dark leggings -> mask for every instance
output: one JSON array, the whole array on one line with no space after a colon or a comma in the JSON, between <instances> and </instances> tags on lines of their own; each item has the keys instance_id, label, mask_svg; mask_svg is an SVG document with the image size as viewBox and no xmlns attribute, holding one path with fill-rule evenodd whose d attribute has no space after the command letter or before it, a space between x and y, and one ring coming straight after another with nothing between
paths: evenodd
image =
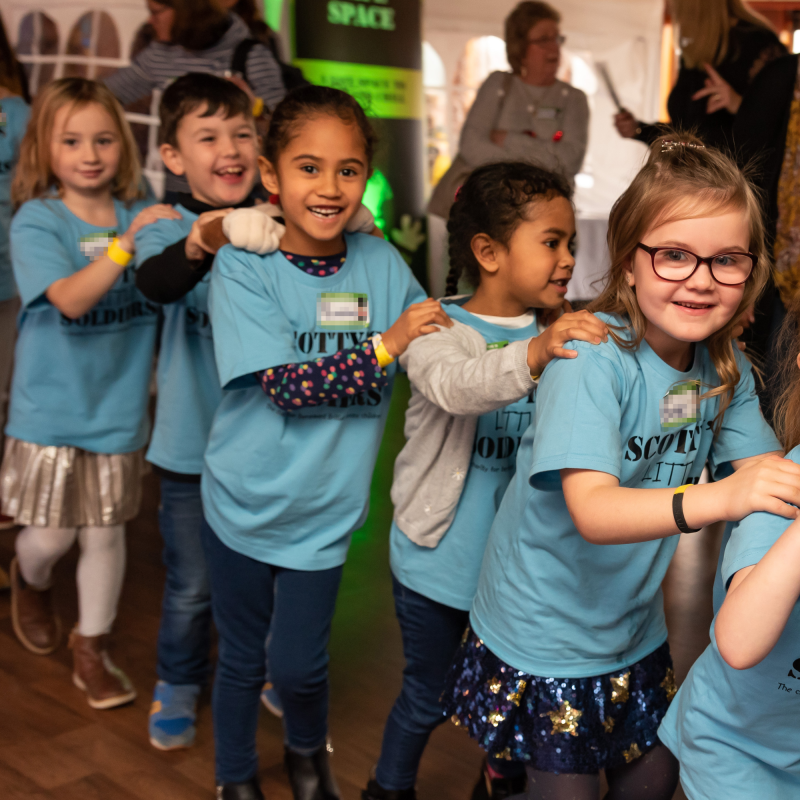
<instances>
[{"instance_id":1,"label":"dark leggings","mask_svg":"<svg viewBox=\"0 0 800 800\"><path fill-rule=\"evenodd\" d=\"M213 615L219 636L218 662L212 699L217 783L245 782L257 775L256 735L259 711L259 697L265 678L265 645L267 641L270 676L282 703L286 745L300 754L311 754L325 743L327 732L328 690L328 644L342 567L318 571L300 571L283 568L257 561L228 548L204 520L202 532L211 581Z\"/></svg>"},{"instance_id":2,"label":"dark leggings","mask_svg":"<svg viewBox=\"0 0 800 800\"><path fill-rule=\"evenodd\" d=\"M671 800L677 787L679 778L679 765L677 760L665 746L660 744L643 756L628 764L606 770L606 777L610 788L603 800ZM600 800L600 774L555 774L535 770L528 768L528 800Z\"/></svg>"}]
</instances>

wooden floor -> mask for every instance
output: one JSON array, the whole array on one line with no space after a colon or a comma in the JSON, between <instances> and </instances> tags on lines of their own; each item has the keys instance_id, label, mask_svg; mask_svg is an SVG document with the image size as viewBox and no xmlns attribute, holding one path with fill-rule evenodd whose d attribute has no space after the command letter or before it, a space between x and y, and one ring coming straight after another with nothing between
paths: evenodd
<instances>
[{"instance_id":1,"label":"wooden floor","mask_svg":"<svg viewBox=\"0 0 800 800\"><path fill-rule=\"evenodd\" d=\"M151 475L146 480L145 501L139 518L128 526L129 563L117 626L115 660L129 673L140 693L133 705L110 711L93 711L71 681L70 652L63 646L51 657L38 657L23 650L12 633L8 594L0 594L0 799L18 800L213 800L213 750L211 714L207 696L199 711L197 744L190 750L161 754L149 745L146 734L150 697L155 679L155 649L163 575L156 518L158 483ZM399 631L393 615L388 558L388 533L392 514L388 496L393 458L402 443L402 416L406 392L399 386L373 484L369 522L354 537L338 603L331 644L331 732L335 749L334 764L345 800L356 800L378 755L383 725L400 683L402 660ZM719 545L719 530L684 537L664 586L673 657L679 681L706 644L711 616L711 587ZM422 763L418 785L419 800L468 800L479 769L482 753L464 732L448 724L435 732ZM260 731L261 777L268 799L292 800L282 768L282 735L279 721L263 711ZM57 568L58 597L65 622L70 626L76 618L74 575L76 556L74 551ZM0 533L0 564L7 566L13 553L14 531Z\"/></svg>"}]
</instances>

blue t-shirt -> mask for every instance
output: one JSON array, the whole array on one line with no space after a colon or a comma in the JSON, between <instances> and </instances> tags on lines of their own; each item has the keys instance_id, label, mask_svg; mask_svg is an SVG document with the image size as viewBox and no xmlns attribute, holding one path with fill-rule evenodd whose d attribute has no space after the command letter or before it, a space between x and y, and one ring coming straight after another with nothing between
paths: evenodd
<instances>
[{"instance_id":1,"label":"blue t-shirt","mask_svg":"<svg viewBox=\"0 0 800 800\"><path fill-rule=\"evenodd\" d=\"M192 475L202 474L203 458L214 413L222 397L215 361L208 305L209 272L195 287L178 301L163 306L164 318L157 373L158 390L155 423L147 457L150 462L169 471ZM188 235L198 215L179 205L175 207L182 217L178 220L162 219L141 229L136 237L137 266Z\"/></svg>"},{"instance_id":2,"label":"blue t-shirt","mask_svg":"<svg viewBox=\"0 0 800 800\"><path fill-rule=\"evenodd\" d=\"M149 429L147 406L159 306L150 302L136 289L133 267L126 269L108 293L86 314L75 320L63 316L44 296L51 284L82 269L104 253L117 231L90 225L77 217L59 199L40 199L25 203L14 217L11 229L12 263L24 310L20 315L7 435L40 445L72 446L99 453L127 453L146 446ZM148 202L140 201L129 208L115 200L117 230L123 233Z\"/></svg>"},{"instance_id":3,"label":"blue t-shirt","mask_svg":"<svg viewBox=\"0 0 800 800\"><path fill-rule=\"evenodd\" d=\"M423 547L412 542L393 521L391 532L391 568L396 578L405 586L435 601L456 609L469 610L476 590L484 551L493 520L508 485L514 473L517 449L522 436L533 420L534 393L499 410L479 416L472 457L453 522L435 548ZM513 329L489 323L454 304L446 304L445 309L450 316L478 331L486 339L487 346L529 339L539 334L536 322L526 327Z\"/></svg>"},{"instance_id":4,"label":"blue t-shirt","mask_svg":"<svg viewBox=\"0 0 800 800\"><path fill-rule=\"evenodd\" d=\"M12 211L10 193L14 168L18 160L20 144L25 132L30 114L30 108L21 97L14 96L0 99L0 302L10 299L17 294L11 262L9 239Z\"/></svg>"},{"instance_id":5,"label":"blue t-shirt","mask_svg":"<svg viewBox=\"0 0 800 800\"><path fill-rule=\"evenodd\" d=\"M705 387L718 385L717 375L705 345L696 345L693 365L684 373L669 366L643 341L636 351L625 350L610 340L600 345L573 343L579 354L575 360L556 359L547 366L539 385L533 424L522 439L515 473L492 527L471 617L473 628L493 652L516 669L544 677L592 677L625 668L657 649L667 638L660 585L678 542L678 535L644 543L601 545L588 543L575 528L567 508L558 471L565 468L596 470L619 478L620 486L632 488L667 488L698 481L707 460L714 468L727 462L780 449L775 436L762 417L749 364L743 356L736 354L742 376L716 439L713 430L719 397L699 399ZM623 320L599 314L612 325L623 325Z\"/></svg>"},{"instance_id":6,"label":"blue t-shirt","mask_svg":"<svg viewBox=\"0 0 800 800\"><path fill-rule=\"evenodd\" d=\"M361 525L366 517L371 476L387 413L396 364L388 366L389 385L319 405L284 412L269 400L253 373L272 367L331 355L388 329L410 304L425 300L425 294L394 247L374 236L347 235L347 260L338 273L327 277L309 276L287 261L280 251L263 257L227 246L219 250L212 273L209 299L217 365L224 394L211 428L202 481L203 506L209 524L227 546L259 561L299 570L322 570L341 565L345 560L351 533ZM374 366L365 364L366 380Z\"/></svg>"},{"instance_id":7,"label":"blue t-shirt","mask_svg":"<svg viewBox=\"0 0 800 800\"><path fill-rule=\"evenodd\" d=\"M797 743L800 720L800 603L796 603L779 640L764 660L750 669L735 670L724 661L719 652L712 623L710 644L693 666L660 727L659 737L681 761L681 781L690 800L721 797L733 800L764 798L771 800L794 800L800 796L800 750ZM726 591L733 576L741 569L758 564L793 521L765 512L758 512L733 525L719 570L721 584ZM786 457L800 464L800 448L795 448Z\"/></svg>"}]
</instances>

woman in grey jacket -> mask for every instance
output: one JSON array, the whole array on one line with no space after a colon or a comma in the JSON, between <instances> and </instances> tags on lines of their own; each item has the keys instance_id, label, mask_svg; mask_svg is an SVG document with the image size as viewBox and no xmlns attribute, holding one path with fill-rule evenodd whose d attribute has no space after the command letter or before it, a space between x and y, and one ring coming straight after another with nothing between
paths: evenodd
<instances>
[{"instance_id":1,"label":"woman in grey jacket","mask_svg":"<svg viewBox=\"0 0 800 800\"><path fill-rule=\"evenodd\" d=\"M560 14L545 2L521 2L505 22L507 54L513 73L493 72L480 88L462 130L458 154L472 167L503 160L529 161L548 169L559 171L572 183L583 162L588 140L589 110L587 98L582 91L556 78L560 62L560 47L564 40L559 30Z\"/></svg>"},{"instance_id":2,"label":"woman in grey jacket","mask_svg":"<svg viewBox=\"0 0 800 800\"><path fill-rule=\"evenodd\" d=\"M396 463L392 495L396 513L391 533L391 561L396 610L402 633L406 663L402 690L387 721L380 760L362 800L414 800L417 768L431 731L444 720L439 702L445 676L466 626L485 546L494 516L513 473L518 443L531 422L537 377L552 358L577 355L563 346L572 338L597 343L607 336L606 326L587 312L561 314L567 285L575 262L572 254L575 226L570 187L562 177L527 164L511 162L478 168L463 186L449 219L451 271L447 284L451 295L461 275L477 288L471 298L456 298L445 306L454 326L414 342L400 359L413 385L406 421L407 442ZM485 767L474 796L485 786L513 795L525 790L525 774L522 766L494 759ZM548 315L556 320L545 329L544 322Z\"/></svg>"}]
</instances>

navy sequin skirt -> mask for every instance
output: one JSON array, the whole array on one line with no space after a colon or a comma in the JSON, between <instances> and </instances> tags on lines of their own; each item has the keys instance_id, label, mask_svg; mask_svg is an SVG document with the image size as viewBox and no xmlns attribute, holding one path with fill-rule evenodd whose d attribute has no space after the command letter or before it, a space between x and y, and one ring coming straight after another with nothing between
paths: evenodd
<instances>
[{"instance_id":1,"label":"navy sequin skirt","mask_svg":"<svg viewBox=\"0 0 800 800\"><path fill-rule=\"evenodd\" d=\"M640 661L623 670L595 677L576 679L539 677L514 669L494 655L469 628L447 678L442 700L445 712L456 725L462 726L489 753L524 763L533 769L553 773L592 774L631 762L657 746L657 730L676 691L672 661L667 642Z\"/></svg>"}]
</instances>

